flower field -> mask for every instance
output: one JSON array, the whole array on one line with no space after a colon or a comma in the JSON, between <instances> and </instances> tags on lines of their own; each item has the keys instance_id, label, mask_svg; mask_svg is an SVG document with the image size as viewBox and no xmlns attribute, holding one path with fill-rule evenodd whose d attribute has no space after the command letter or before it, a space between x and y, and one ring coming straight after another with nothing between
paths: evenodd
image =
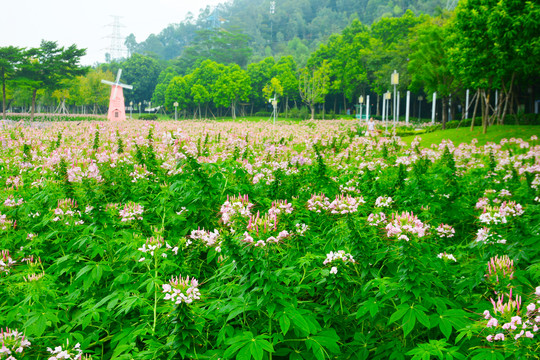
<instances>
[{"instance_id":1,"label":"flower field","mask_svg":"<svg viewBox=\"0 0 540 360\"><path fill-rule=\"evenodd\" d=\"M446 359L527 359L540 357L540 143L535 135L528 139L511 138L481 146L445 142L424 149L419 138L407 146L398 139L365 137L353 121L323 121L273 125L267 122L120 122L52 122L44 127L3 126L0 139L0 359Z\"/></svg>"}]
</instances>

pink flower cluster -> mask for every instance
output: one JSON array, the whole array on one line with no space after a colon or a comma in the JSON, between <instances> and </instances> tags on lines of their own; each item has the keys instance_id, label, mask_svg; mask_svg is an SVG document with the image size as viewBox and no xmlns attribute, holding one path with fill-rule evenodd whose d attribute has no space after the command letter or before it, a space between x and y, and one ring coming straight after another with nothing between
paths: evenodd
<instances>
[{"instance_id":1,"label":"pink flower cluster","mask_svg":"<svg viewBox=\"0 0 540 360\"><path fill-rule=\"evenodd\" d=\"M190 278L188 275L186 278L178 277L173 276L169 282L162 285L163 291L161 292L165 293L165 300L169 300L178 305L182 303L191 304L195 300L199 300L201 295L198 286L198 280L194 278Z\"/></svg>"},{"instance_id":2,"label":"pink flower cluster","mask_svg":"<svg viewBox=\"0 0 540 360\"><path fill-rule=\"evenodd\" d=\"M3 214L0 213L0 229L1 231L5 231L14 227L16 223L14 221L10 220L7 219L7 215Z\"/></svg>"},{"instance_id":3,"label":"pink flower cluster","mask_svg":"<svg viewBox=\"0 0 540 360\"><path fill-rule=\"evenodd\" d=\"M487 206L487 205L483 207L483 213L480 215L479 220L481 223L490 224L501 224L507 223L508 220L507 217L514 217L522 215L524 211L521 205L513 201L504 201L499 207L493 206Z\"/></svg>"},{"instance_id":4,"label":"pink flower cluster","mask_svg":"<svg viewBox=\"0 0 540 360\"><path fill-rule=\"evenodd\" d=\"M372 213L368 216L367 221L370 226L378 226L382 224L386 223L386 215L382 212L378 213Z\"/></svg>"},{"instance_id":5,"label":"pink flower cluster","mask_svg":"<svg viewBox=\"0 0 540 360\"><path fill-rule=\"evenodd\" d=\"M449 254L445 252L438 254L437 257L438 258L449 261L450 260L457 262L457 261L453 254Z\"/></svg>"},{"instance_id":6,"label":"pink flower cluster","mask_svg":"<svg viewBox=\"0 0 540 360\"><path fill-rule=\"evenodd\" d=\"M1 345L0 350L0 358L3 359L5 355L7 360L17 360L13 355L18 355L23 353L25 349L29 347L31 344L25 337L24 335L16 330L12 330L8 328L4 329L6 330L0 328L0 341Z\"/></svg>"},{"instance_id":7,"label":"pink flower cluster","mask_svg":"<svg viewBox=\"0 0 540 360\"><path fill-rule=\"evenodd\" d=\"M67 198L63 199L57 201L57 207L53 210L55 217L51 220L55 222L61 221L67 225L69 225L72 223L76 225L83 225L84 221L77 217L81 216L81 212L78 210L76 210L78 204L73 199Z\"/></svg>"},{"instance_id":8,"label":"pink flower cluster","mask_svg":"<svg viewBox=\"0 0 540 360\"><path fill-rule=\"evenodd\" d=\"M14 261L10 255L9 250L3 250L1 251L0 264L0 272L4 272L6 275L9 274L13 266L16 262L17 261Z\"/></svg>"},{"instance_id":9,"label":"pink flower cluster","mask_svg":"<svg viewBox=\"0 0 540 360\"><path fill-rule=\"evenodd\" d=\"M339 261L343 263L352 262L350 263L355 263L355 261L353 257L350 253L345 253L345 251L344 250L340 250L336 252L332 251L326 255L326 259L323 262L324 266L335 261Z\"/></svg>"},{"instance_id":10,"label":"pink flower cluster","mask_svg":"<svg viewBox=\"0 0 540 360\"><path fill-rule=\"evenodd\" d=\"M21 198L20 198L17 200L15 199L13 195L9 195L4 202L4 206L9 207L14 207L22 205L24 202L25 201Z\"/></svg>"},{"instance_id":11,"label":"pink flower cluster","mask_svg":"<svg viewBox=\"0 0 540 360\"><path fill-rule=\"evenodd\" d=\"M317 195L313 194L307 203L308 210L320 213L327 210L330 204L330 202L328 198L323 194Z\"/></svg>"},{"instance_id":12,"label":"pink flower cluster","mask_svg":"<svg viewBox=\"0 0 540 360\"><path fill-rule=\"evenodd\" d=\"M487 265L488 265L488 273L484 276L489 280L499 283L500 280L504 278L513 279L515 270L513 262L506 254L500 257L497 255L491 258Z\"/></svg>"},{"instance_id":13,"label":"pink flower cluster","mask_svg":"<svg viewBox=\"0 0 540 360\"><path fill-rule=\"evenodd\" d=\"M446 237L449 238L453 237L455 233L455 229L451 226L447 224L440 224L436 229L438 236L442 238Z\"/></svg>"},{"instance_id":14,"label":"pink flower cluster","mask_svg":"<svg viewBox=\"0 0 540 360\"><path fill-rule=\"evenodd\" d=\"M507 338L516 341L522 337L532 339L540 328L540 312L537 305L533 302L526 306L527 311L525 316L520 316L521 301L521 297L517 296L513 301L511 290L510 292L508 303L504 303L504 295L499 297L497 302L491 300L494 307L494 316L492 316L488 310L483 311L484 319L488 320L486 327L492 329L497 332L495 335L491 334L486 337L487 341L491 342L496 341L503 341ZM540 286L538 286L535 293L537 302L540 303ZM507 320L502 325L495 316L499 316Z\"/></svg>"},{"instance_id":15,"label":"pink flower cluster","mask_svg":"<svg viewBox=\"0 0 540 360\"><path fill-rule=\"evenodd\" d=\"M79 343L72 347L69 346L69 340L67 340L65 348L62 346L57 346L53 349L49 348L46 350L54 356L49 357L48 360L53 360L68 359L79 360L83 359L83 352L81 348Z\"/></svg>"},{"instance_id":16,"label":"pink flower cluster","mask_svg":"<svg viewBox=\"0 0 540 360\"><path fill-rule=\"evenodd\" d=\"M521 297L518 295L516 295L515 299L512 299L512 289L511 287L508 300L505 303L505 294L499 295L496 302L491 298L490 301L492 302L495 314L499 314L504 315L517 311L518 315L520 310L521 304Z\"/></svg>"},{"instance_id":17,"label":"pink flower cluster","mask_svg":"<svg viewBox=\"0 0 540 360\"><path fill-rule=\"evenodd\" d=\"M389 237L396 237L402 240L408 241L411 239L406 235L415 235L419 237L424 237L426 234L429 226L423 223L412 213L404 212L400 215L394 212L392 215L392 220L386 225L387 235Z\"/></svg>"},{"instance_id":18,"label":"pink flower cluster","mask_svg":"<svg viewBox=\"0 0 540 360\"><path fill-rule=\"evenodd\" d=\"M358 211L358 205L365 203L362 196L356 197L351 197L350 195L346 195L340 194L342 195L337 195L335 199L328 206L328 210L333 214L344 214L353 213Z\"/></svg>"},{"instance_id":19,"label":"pink flower cluster","mask_svg":"<svg viewBox=\"0 0 540 360\"><path fill-rule=\"evenodd\" d=\"M24 185L22 181L20 176L9 176L6 181L6 187L11 186L11 189L18 189L18 188L23 186Z\"/></svg>"},{"instance_id":20,"label":"pink flower cluster","mask_svg":"<svg viewBox=\"0 0 540 360\"><path fill-rule=\"evenodd\" d=\"M492 233L490 229L486 227L481 227L477 232L475 240L477 243L488 244L492 244L496 243L501 244L506 244L506 239L504 239L499 235L495 233Z\"/></svg>"},{"instance_id":21,"label":"pink flower cluster","mask_svg":"<svg viewBox=\"0 0 540 360\"><path fill-rule=\"evenodd\" d=\"M251 215L250 209L254 206L249 201L248 195L243 195L243 197L240 193L238 197L233 196L231 197L227 196L227 199L221 207L220 214L221 212L221 219L224 225L232 225L236 216L247 217Z\"/></svg>"},{"instance_id":22,"label":"pink flower cluster","mask_svg":"<svg viewBox=\"0 0 540 360\"><path fill-rule=\"evenodd\" d=\"M122 222L127 222L135 220L141 220L143 219L141 215L143 214L144 210L143 206L132 201L129 201L128 203L124 205L123 209L120 210L119 213Z\"/></svg>"},{"instance_id":23,"label":"pink flower cluster","mask_svg":"<svg viewBox=\"0 0 540 360\"><path fill-rule=\"evenodd\" d=\"M380 208L388 207L388 208L392 206L393 200L391 197L387 196L380 196L376 199L375 203L375 207Z\"/></svg>"},{"instance_id":24,"label":"pink flower cluster","mask_svg":"<svg viewBox=\"0 0 540 360\"><path fill-rule=\"evenodd\" d=\"M220 239L220 235L218 230L214 228L214 232L198 229L196 230L192 230L190 235L191 239L197 240L201 240L205 246L210 247L215 247L217 252L221 252L221 246L222 242Z\"/></svg>"},{"instance_id":25,"label":"pink flower cluster","mask_svg":"<svg viewBox=\"0 0 540 360\"><path fill-rule=\"evenodd\" d=\"M244 232L242 241L246 243L252 244L256 247L263 247L267 245L268 244L272 244L272 243L276 244L280 242L282 240L291 236L291 235L287 230L283 230L276 235L278 236L269 236L266 240L260 239L259 240L255 242L254 239L248 231Z\"/></svg>"},{"instance_id":26,"label":"pink flower cluster","mask_svg":"<svg viewBox=\"0 0 540 360\"><path fill-rule=\"evenodd\" d=\"M287 200L277 200L272 202L272 206L268 211L268 215L277 217L281 214L291 214L294 210L291 203L287 203Z\"/></svg>"}]
</instances>

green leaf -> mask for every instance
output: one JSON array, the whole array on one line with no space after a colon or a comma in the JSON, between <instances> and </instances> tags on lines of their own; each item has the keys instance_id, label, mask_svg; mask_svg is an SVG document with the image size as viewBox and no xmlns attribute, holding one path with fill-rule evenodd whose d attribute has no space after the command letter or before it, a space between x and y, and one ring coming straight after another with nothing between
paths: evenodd
<instances>
[{"instance_id":1,"label":"green leaf","mask_svg":"<svg viewBox=\"0 0 540 360\"><path fill-rule=\"evenodd\" d=\"M289 317L285 314L284 314L279 318L279 322L281 330L283 333L283 335L286 335L289 329L291 323Z\"/></svg>"},{"instance_id":2,"label":"green leaf","mask_svg":"<svg viewBox=\"0 0 540 360\"><path fill-rule=\"evenodd\" d=\"M402 318L409 309L409 305L407 304L403 304L399 306L397 311L393 313L388 322L388 324L394 323L396 321Z\"/></svg>"},{"instance_id":3,"label":"green leaf","mask_svg":"<svg viewBox=\"0 0 540 360\"><path fill-rule=\"evenodd\" d=\"M449 320L445 319L444 316L441 315L440 319L439 320L439 327L442 333L443 333L447 340L450 338L452 331L452 326Z\"/></svg>"},{"instance_id":4,"label":"green leaf","mask_svg":"<svg viewBox=\"0 0 540 360\"><path fill-rule=\"evenodd\" d=\"M417 320L423 325L428 328L430 328L430 322L428 317L424 312L426 309L420 305L418 305L413 308Z\"/></svg>"},{"instance_id":5,"label":"green leaf","mask_svg":"<svg viewBox=\"0 0 540 360\"><path fill-rule=\"evenodd\" d=\"M402 324L404 335L405 338L413 329L416 323L416 318L415 314L414 309L410 309L408 310L403 318Z\"/></svg>"}]
</instances>

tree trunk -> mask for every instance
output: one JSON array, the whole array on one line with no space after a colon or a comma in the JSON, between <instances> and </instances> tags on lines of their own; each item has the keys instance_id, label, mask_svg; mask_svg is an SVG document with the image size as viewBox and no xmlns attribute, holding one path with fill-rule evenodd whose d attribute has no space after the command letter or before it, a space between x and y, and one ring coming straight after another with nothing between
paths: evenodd
<instances>
[{"instance_id":1,"label":"tree trunk","mask_svg":"<svg viewBox=\"0 0 540 360\"><path fill-rule=\"evenodd\" d=\"M376 112L376 116L380 116L379 103L380 105L380 96L381 95L377 94L377 101Z\"/></svg>"},{"instance_id":2,"label":"tree trunk","mask_svg":"<svg viewBox=\"0 0 540 360\"><path fill-rule=\"evenodd\" d=\"M470 131L473 131L474 127L476 114L477 112L477 108L480 96L480 90L478 89L475 96L476 98L475 104L474 106L473 115L471 120L471 124Z\"/></svg>"},{"instance_id":3,"label":"tree trunk","mask_svg":"<svg viewBox=\"0 0 540 360\"><path fill-rule=\"evenodd\" d=\"M285 108L285 118L288 118L288 96L286 97Z\"/></svg>"},{"instance_id":4,"label":"tree trunk","mask_svg":"<svg viewBox=\"0 0 540 360\"><path fill-rule=\"evenodd\" d=\"M447 97L442 97L442 129L445 130L446 128L446 123L448 119L448 102L449 98Z\"/></svg>"},{"instance_id":5,"label":"tree trunk","mask_svg":"<svg viewBox=\"0 0 540 360\"><path fill-rule=\"evenodd\" d=\"M32 98L31 112L30 121L32 122L34 119L35 108L36 102L37 89L33 89Z\"/></svg>"},{"instance_id":6,"label":"tree trunk","mask_svg":"<svg viewBox=\"0 0 540 360\"><path fill-rule=\"evenodd\" d=\"M236 112L235 105L234 101L231 101L231 111L232 119L235 120L236 118Z\"/></svg>"},{"instance_id":7,"label":"tree trunk","mask_svg":"<svg viewBox=\"0 0 540 360\"><path fill-rule=\"evenodd\" d=\"M325 120L325 104L323 101L322 116L322 120Z\"/></svg>"},{"instance_id":8,"label":"tree trunk","mask_svg":"<svg viewBox=\"0 0 540 360\"><path fill-rule=\"evenodd\" d=\"M315 105L313 104L312 106L310 103L311 115L311 120L314 120L315 110Z\"/></svg>"},{"instance_id":9,"label":"tree trunk","mask_svg":"<svg viewBox=\"0 0 540 360\"><path fill-rule=\"evenodd\" d=\"M503 111L501 116L500 123L502 125L504 124L504 120L507 112L507 106L512 94L513 83L515 78L515 72L513 72L510 84L508 91L507 92L503 82L503 89L505 96L505 102Z\"/></svg>"},{"instance_id":10,"label":"tree trunk","mask_svg":"<svg viewBox=\"0 0 540 360\"><path fill-rule=\"evenodd\" d=\"M2 84L3 104L3 118L5 121L6 117L6 92L5 79Z\"/></svg>"},{"instance_id":11,"label":"tree trunk","mask_svg":"<svg viewBox=\"0 0 540 360\"><path fill-rule=\"evenodd\" d=\"M487 95L485 94L485 90L482 90L484 101L482 101L482 118L483 134L486 134L489 120L488 116L489 112L489 100L490 96L489 91Z\"/></svg>"}]
</instances>

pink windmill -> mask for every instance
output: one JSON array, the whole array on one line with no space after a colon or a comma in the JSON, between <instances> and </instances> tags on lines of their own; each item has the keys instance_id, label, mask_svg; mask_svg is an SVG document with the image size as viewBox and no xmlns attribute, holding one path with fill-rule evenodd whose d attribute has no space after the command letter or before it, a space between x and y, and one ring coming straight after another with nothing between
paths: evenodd
<instances>
[{"instance_id":1,"label":"pink windmill","mask_svg":"<svg viewBox=\"0 0 540 360\"><path fill-rule=\"evenodd\" d=\"M102 83L112 86L108 112L108 120L113 121L117 121L126 120L124 100L123 92L123 88L132 89L134 86L120 83L120 79L122 71L123 70L119 68L115 82L105 80L101 80Z\"/></svg>"}]
</instances>

